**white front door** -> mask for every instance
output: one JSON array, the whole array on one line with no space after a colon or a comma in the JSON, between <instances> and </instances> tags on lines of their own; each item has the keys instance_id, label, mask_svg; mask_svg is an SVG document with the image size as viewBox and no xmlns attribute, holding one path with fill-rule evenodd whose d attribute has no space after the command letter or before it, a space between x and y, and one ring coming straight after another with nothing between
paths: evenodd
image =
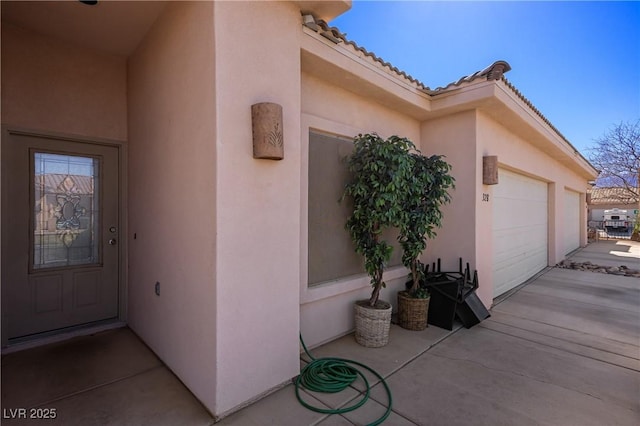
<instances>
[{"instance_id":1,"label":"white front door","mask_svg":"<svg viewBox=\"0 0 640 426\"><path fill-rule=\"evenodd\" d=\"M3 342L76 326L116 318L118 314L119 278L119 153L117 147L28 135L5 130L2 139L2 262Z\"/></svg>"}]
</instances>

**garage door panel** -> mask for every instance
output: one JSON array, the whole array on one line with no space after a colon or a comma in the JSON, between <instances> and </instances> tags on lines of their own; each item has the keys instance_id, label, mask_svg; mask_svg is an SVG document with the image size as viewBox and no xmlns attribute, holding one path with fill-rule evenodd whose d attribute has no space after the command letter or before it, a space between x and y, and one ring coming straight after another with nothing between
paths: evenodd
<instances>
[{"instance_id":1,"label":"garage door panel","mask_svg":"<svg viewBox=\"0 0 640 426\"><path fill-rule=\"evenodd\" d=\"M494 296L497 296L520 284L547 266L548 226L548 194L547 183L501 169L499 169L499 184L494 187L493 200L493 260Z\"/></svg>"}]
</instances>

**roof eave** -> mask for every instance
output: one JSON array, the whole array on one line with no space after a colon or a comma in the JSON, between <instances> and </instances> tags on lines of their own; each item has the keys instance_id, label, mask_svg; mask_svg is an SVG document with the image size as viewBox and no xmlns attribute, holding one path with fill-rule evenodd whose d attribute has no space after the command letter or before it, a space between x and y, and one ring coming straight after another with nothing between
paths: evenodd
<instances>
[{"instance_id":1,"label":"roof eave","mask_svg":"<svg viewBox=\"0 0 640 426\"><path fill-rule=\"evenodd\" d=\"M384 64L374 61L368 60L366 53L356 49L350 44L336 43L329 38L303 25L303 36L301 42L301 68L303 72L328 82L335 86L372 100L418 120L423 120L427 118L431 109L431 97L422 90L423 86L417 84L407 78L395 75L395 71L390 69Z\"/></svg>"},{"instance_id":2,"label":"roof eave","mask_svg":"<svg viewBox=\"0 0 640 426\"><path fill-rule=\"evenodd\" d=\"M298 6L302 14L305 15L310 14L317 18L328 22L352 8L352 0L296 0L298 1L291 1Z\"/></svg>"}]
</instances>

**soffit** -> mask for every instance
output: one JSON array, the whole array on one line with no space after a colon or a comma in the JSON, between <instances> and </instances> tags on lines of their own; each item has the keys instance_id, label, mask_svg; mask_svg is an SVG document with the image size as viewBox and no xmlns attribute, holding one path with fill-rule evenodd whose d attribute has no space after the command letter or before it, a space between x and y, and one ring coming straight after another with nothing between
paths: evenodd
<instances>
[{"instance_id":1,"label":"soffit","mask_svg":"<svg viewBox=\"0 0 640 426\"><path fill-rule=\"evenodd\" d=\"M329 21L342 14L351 8L352 4L352 0L302 0L293 2L300 8L302 15L310 14L325 21Z\"/></svg>"},{"instance_id":2,"label":"soffit","mask_svg":"<svg viewBox=\"0 0 640 426\"><path fill-rule=\"evenodd\" d=\"M81 46L120 55L128 56L133 52L168 3L159 1L102 1L91 7L76 1L2 1L1 6L2 21L9 22L17 26L48 36Z\"/></svg>"}]
</instances>

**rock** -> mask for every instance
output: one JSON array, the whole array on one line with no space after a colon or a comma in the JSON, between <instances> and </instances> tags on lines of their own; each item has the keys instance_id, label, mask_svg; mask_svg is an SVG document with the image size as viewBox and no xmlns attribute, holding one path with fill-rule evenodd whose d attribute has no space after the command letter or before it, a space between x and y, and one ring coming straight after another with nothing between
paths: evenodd
<instances>
[{"instance_id":1,"label":"rock","mask_svg":"<svg viewBox=\"0 0 640 426\"><path fill-rule=\"evenodd\" d=\"M594 264L589 261L581 262L571 262L564 260L554 266L558 268L569 269L591 272L611 274L612 275L625 276L637 278L640 278L640 270L631 269L624 265L618 267L614 266L608 267Z\"/></svg>"}]
</instances>

